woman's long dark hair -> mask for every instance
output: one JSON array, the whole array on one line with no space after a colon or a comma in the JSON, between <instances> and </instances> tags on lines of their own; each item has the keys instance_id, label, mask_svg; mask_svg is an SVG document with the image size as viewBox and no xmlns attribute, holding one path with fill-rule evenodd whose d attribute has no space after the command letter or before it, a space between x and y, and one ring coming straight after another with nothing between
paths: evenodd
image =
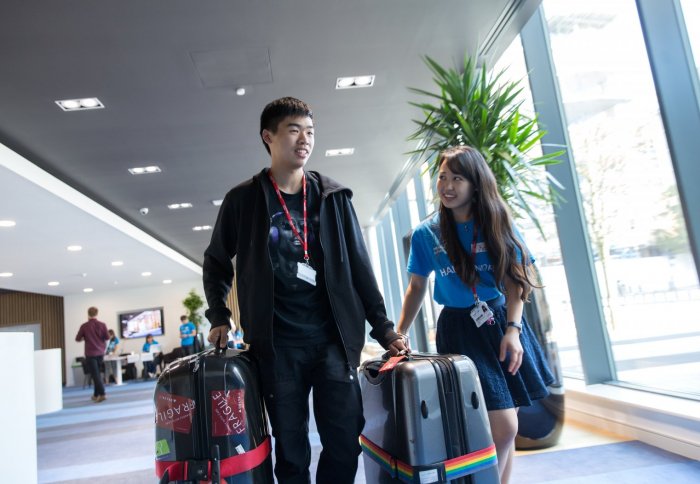
<instances>
[{"instance_id":1,"label":"woman's long dark hair","mask_svg":"<svg viewBox=\"0 0 700 484\"><path fill-rule=\"evenodd\" d=\"M444 162L452 172L460 174L468 180L474 188L472 204L472 214L477 228L483 234L487 250L493 264L493 269L496 285L502 290L507 275L522 289L521 299L526 301L533 287L540 287L533 281L528 264L530 255L524 245L514 233L511 215L505 203L498 192L495 177L482 156L476 149L468 146L460 146L447 149L440 154L440 167ZM440 203L440 230L442 242L458 276L466 285L470 286L478 281L478 275L475 268L474 258L460 244L453 212ZM519 263L516 250L520 250L521 258Z\"/></svg>"}]
</instances>

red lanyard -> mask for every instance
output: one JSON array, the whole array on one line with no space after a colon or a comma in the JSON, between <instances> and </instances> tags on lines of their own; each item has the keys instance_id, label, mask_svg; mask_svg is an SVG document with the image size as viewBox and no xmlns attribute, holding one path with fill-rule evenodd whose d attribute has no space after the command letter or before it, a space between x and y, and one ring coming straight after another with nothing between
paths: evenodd
<instances>
[{"instance_id":1,"label":"red lanyard","mask_svg":"<svg viewBox=\"0 0 700 484\"><path fill-rule=\"evenodd\" d=\"M475 273L478 272L476 266L476 249L478 229L476 223L474 223L473 236L472 244L471 249L471 253L474 263L475 269ZM477 293L475 284L472 284L471 287L475 303L479 300Z\"/></svg>"},{"instance_id":2,"label":"red lanyard","mask_svg":"<svg viewBox=\"0 0 700 484\"><path fill-rule=\"evenodd\" d=\"M306 181L305 172L302 177L303 197L303 221L304 237L302 238L298 230L295 226L292 218L279 188L270 171L268 171L268 175L275 190L280 203L293 232L302 244L304 251L304 259L308 265L309 260L308 249L307 200Z\"/></svg>"}]
</instances>

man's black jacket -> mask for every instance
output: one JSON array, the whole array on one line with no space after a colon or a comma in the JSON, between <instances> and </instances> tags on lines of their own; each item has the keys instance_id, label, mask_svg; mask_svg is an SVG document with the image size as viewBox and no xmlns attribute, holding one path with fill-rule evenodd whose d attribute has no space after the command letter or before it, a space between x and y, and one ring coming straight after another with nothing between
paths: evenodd
<instances>
[{"instance_id":1,"label":"man's black jacket","mask_svg":"<svg viewBox=\"0 0 700 484\"><path fill-rule=\"evenodd\" d=\"M236 256L237 291L241 322L245 341L254 353L263 358L274 355L272 328L274 296L274 276L268 248L268 236L270 228L267 194L261 178L267 176L267 168L252 178L229 191L222 203L209 247L205 251L203 269L203 284L209 308L205 315L214 327L229 325L230 312L224 303L232 285L234 273L232 258ZM368 320L373 329L369 334L385 347L399 337L393 330L393 323L388 320L383 299L377 287L357 218L351 203L352 192L334 181L313 171L306 171L318 183L321 193L320 218L320 241L324 255L325 279L332 311L350 364L357 368L364 341L364 320Z\"/></svg>"}]
</instances>

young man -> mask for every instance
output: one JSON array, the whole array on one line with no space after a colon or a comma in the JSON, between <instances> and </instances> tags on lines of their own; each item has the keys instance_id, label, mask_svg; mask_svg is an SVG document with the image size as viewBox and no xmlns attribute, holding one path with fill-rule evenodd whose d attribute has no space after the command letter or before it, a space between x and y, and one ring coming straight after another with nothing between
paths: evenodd
<instances>
[{"instance_id":1,"label":"young man","mask_svg":"<svg viewBox=\"0 0 700 484\"><path fill-rule=\"evenodd\" d=\"M360 451L358 437L364 425L361 399L356 372L364 339L364 324L367 319L373 328L369 334L393 352L405 349L404 340L393 329L377 286L352 204L350 190L316 172L303 170L314 147L314 129L311 109L302 101L287 97L269 103L261 113L260 136L271 158L271 166L230 191L223 201L204 260L203 281L209 308L205 315L212 325L208 341L221 347L226 347L230 313L224 304L236 272L243 337L259 360L265 401L276 443L275 475L280 483L309 483L310 446L308 438L308 397L312 387L314 413L323 448L319 461L316 483L353 483ZM231 260L236 255L235 272Z\"/></svg>"},{"instance_id":2,"label":"young man","mask_svg":"<svg viewBox=\"0 0 700 484\"><path fill-rule=\"evenodd\" d=\"M105 342L110 339L106 324L96 319L98 312L97 307L90 307L88 310L88 321L82 324L75 338L76 342L85 341L84 348L86 364L92 378L94 387L94 392L91 398L94 402L99 403L106 400L104 385L99 370L105 351Z\"/></svg>"},{"instance_id":3,"label":"young man","mask_svg":"<svg viewBox=\"0 0 700 484\"><path fill-rule=\"evenodd\" d=\"M182 351L185 356L189 355L194 354L194 343L196 332L196 327L192 322L188 321L188 318L185 314L180 317L181 324L179 329L180 333Z\"/></svg>"}]
</instances>

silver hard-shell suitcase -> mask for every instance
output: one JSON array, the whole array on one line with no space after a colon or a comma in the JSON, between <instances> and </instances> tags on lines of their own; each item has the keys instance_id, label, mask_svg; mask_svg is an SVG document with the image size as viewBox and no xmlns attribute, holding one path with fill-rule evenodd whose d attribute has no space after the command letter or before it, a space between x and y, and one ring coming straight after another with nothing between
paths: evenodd
<instances>
[{"instance_id":1,"label":"silver hard-shell suitcase","mask_svg":"<svg viewBox=\"0 0 700 484\"><path fill-rule=\"evenodd\" d=\"M497 463L485 405L476 367L468 357L459 355L413 354L387 372L378 371L387 361L381 358L366 361L361 366L360 381L366 424L361 438L367 483L414 482L418 483L445 482L488 484L499 482Z\"/></svg>"}]
</instances>

